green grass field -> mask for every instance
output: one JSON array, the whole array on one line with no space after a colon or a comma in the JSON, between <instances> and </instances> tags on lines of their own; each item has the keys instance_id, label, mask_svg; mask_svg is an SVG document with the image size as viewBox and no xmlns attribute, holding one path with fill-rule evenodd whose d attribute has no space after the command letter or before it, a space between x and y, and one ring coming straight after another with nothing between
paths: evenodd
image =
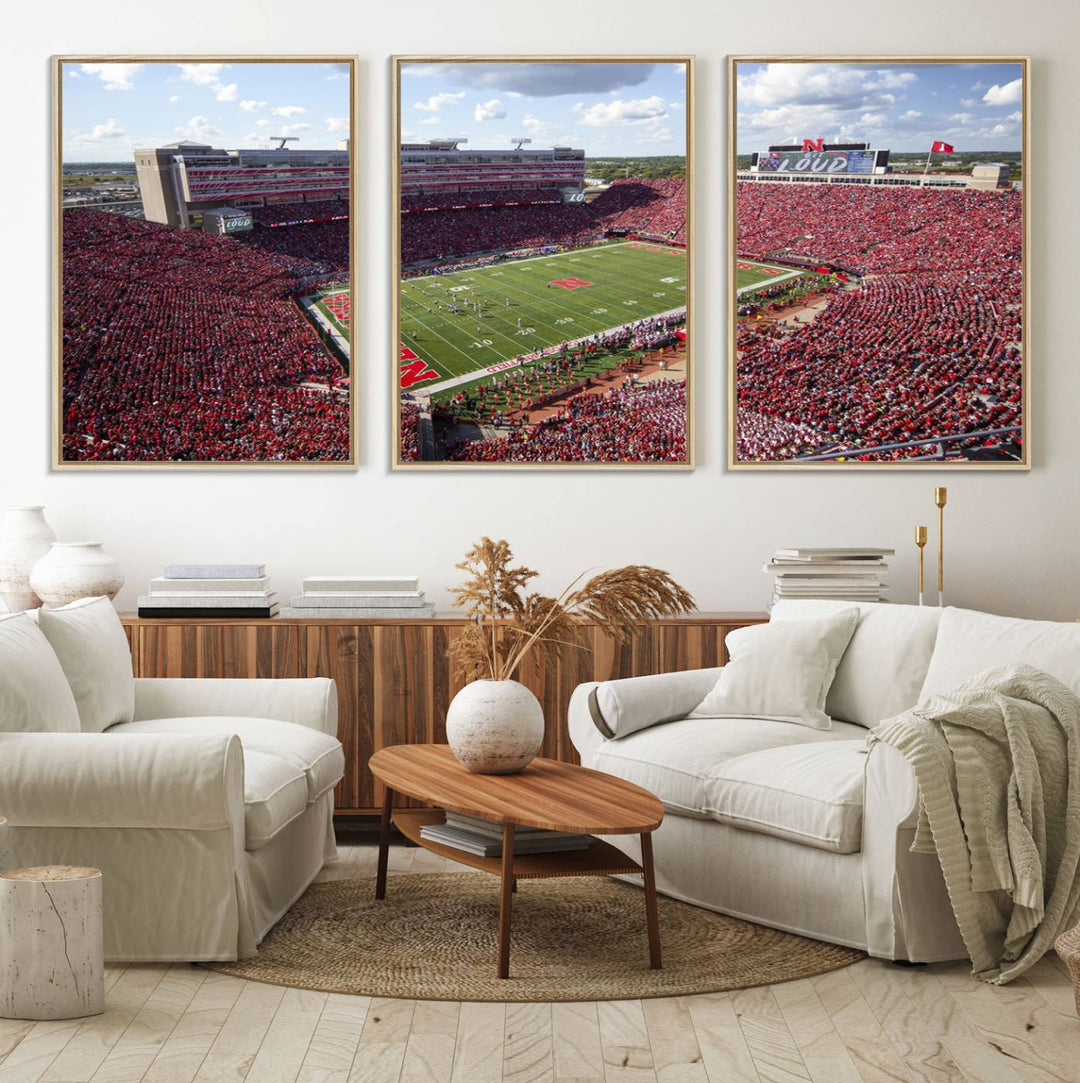
<instances>
[{"instance_id":1,"label":"green grass field","mask_svg":"<svg viewBox=\"0 0 1080 1083\"><path fill-rule=\"evenodd\" d=\"M686 258L684 250L643 243L625 242L577 250L563 254L402 281L401 288L401 345L439 373L439 380L426 385L434 391L443 381L479 376L488 368L515 357L619 327L641 319L683 307L686 303Z\"/></svg>"},{"instance_id":2,"label":"green grass field","mask_svg":"<svg viewBox=\"0 0 1080 1083\"><path fill-rule=\"evenodd\" d=\"M743 260L738 260L736 266L736 286L739 296L752 293L758 288L787 276L791 278L798 278L798 272L794 272L789 268L780 267Z\"/></svg>"}]
</instances>

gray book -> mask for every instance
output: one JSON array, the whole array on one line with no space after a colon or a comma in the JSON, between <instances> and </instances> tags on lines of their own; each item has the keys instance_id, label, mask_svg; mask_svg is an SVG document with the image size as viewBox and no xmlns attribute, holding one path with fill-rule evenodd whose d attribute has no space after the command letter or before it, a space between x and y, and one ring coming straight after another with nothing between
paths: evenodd
<instances>
[{"instance_id":1,"label":"gray book","mask_svg":"<svg viewBox=\"0 0 1080 1083\"><path fill-rule=\"evenodd\" d=\"M139 609L167 608L172 609L213 609L252 608L260 605L264 606L274 604L276 597L276 591L268 591L255 595L229 594L216 594L210 597L193 594L183 595L177 594L166 596L152 594L140 596L138 600Z\"/></svg>"},{"instance_id":2,"label":"gray book","mask_svg":"<svg viewBox=\"0 0 1080 1083\"><path fill-rule=\"evenodd\" d=\"M270 590L271 582L267 576L257 578L185 579L158 577L150 581L149 588L152 593L165 592L171 593L178 592L220 592L227 593Z\"/></svg>"},{"instance_id":3,"label":"gray book","mask_svg":"<svg viewBox=\"0 0 1080 1083\"><path fill-rule=\"evenodd\" d=\"M409 608L414 609L421 608L425 605L423 592L402 592L395 594L361 593L316 593L306 592L292 597L292 605L299 607L324 608L381 608L390 609Z\"/></svg>"},{"instance_id":4,"label":"gray book","mask_svg":"<svg viewBox=\"0 0 1080 1083\"><path fill-rule=\"evenodd\" d=\"M419 589L419 578L415 576L392 575L388 576L368 575L348 575L346 576L316 576L305 578L302 584L304 592L368 592L415 591Z\"/></svg>"},{"instance_id":5,"label":"gray book","mask_svg":"<svg viewBox=\"0 0 1080 1083\"><path fill-rule=\"evenodd\" d=\"M281 616L302 619L348 619L371 620L401 620L428 619L434 616L434 607L430 605L414 608L393 609L365 607L353 608L336 608L301 606L294 606L281 608Z\"/></svg>"},{"instance_id":6,"label":"gray book","mask_svg":"<svg viewBox=\"0 0 1080 1083\"><path fill-rule=\"evenodd\" d=\"M164 568L164 577L171 579L254 579L264 577L266 569L265 564L170 564Z\"/></svg>"}]
</instances>

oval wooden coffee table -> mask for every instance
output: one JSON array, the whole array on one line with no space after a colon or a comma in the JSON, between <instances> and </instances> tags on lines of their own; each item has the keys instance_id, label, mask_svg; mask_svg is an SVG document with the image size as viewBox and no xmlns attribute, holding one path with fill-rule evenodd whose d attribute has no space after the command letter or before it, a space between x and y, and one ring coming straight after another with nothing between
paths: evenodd
<instances>
[{"instance_id":1,"label":"oval wooden coffee table","mask_svg":"<svg viewBox=\"0 0 1080 1083\"><path fill-rule=\"evenodd\" d=\"M474 775L459 764L447 745L413 744L381 748L369 760L372 773L385 786L375 898L385 899L390 822L408 839L441 856L501 877L498 935L498 977L508 978L512 898L517 879L639 873L643 875L650 964L654 970L662 967L651 837L665 815L660 801L647 790L610 775L571 764L537 757L523 772L507 775ZM503 823L502 857L481 857L420 837L421 826L444 823L444 809ZM517 825L579 834L640 834L642 857L640 865L608 843L597 838L586 850L514 856L514 830ZM392 809L395 792L434 804L436 809Z\"/></svg>"}]
</instances>

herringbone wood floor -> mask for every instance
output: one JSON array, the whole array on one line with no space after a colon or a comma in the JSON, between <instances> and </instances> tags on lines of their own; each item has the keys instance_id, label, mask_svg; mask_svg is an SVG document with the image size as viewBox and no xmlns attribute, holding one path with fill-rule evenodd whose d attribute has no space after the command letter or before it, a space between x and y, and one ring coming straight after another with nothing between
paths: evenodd
<instances>
[{"instance_id":1,"label":"herringbone wood floor","mask_svg":"<svg viewBox=\"0 0 1080 1083\"><path fill-rule=\"evenodd\" d=\"M735 992L661 1000L560 1004L491 1004L406 1001L323 994L251 983L183 964L118 966L107 970L107 1012L84 1021L36 1023L0 1020L0 1080L5 1082L182 1083L510 1083L740 1083L744 1081L996 1081L1043 1083L1053 1080L1080 1081L1080 1030L1068 977L1057 957L1047 957L1024 978L1002 989L971 981L962 963L908 969L870 960L818 978ZM324 871L323 879L374 874L374 845L343 844L339 861ZM446 863L423 850L395 846L391 853L392 873L445 871Z\"/></svg>"}]
</instances>

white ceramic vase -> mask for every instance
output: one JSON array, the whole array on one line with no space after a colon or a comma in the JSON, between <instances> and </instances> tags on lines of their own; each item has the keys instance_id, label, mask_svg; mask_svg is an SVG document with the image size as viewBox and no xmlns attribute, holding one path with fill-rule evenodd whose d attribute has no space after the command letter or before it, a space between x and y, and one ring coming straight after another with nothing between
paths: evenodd
<instances>
[{"instance_id":1,"label":"white ceramic vase","mask_svg":"<svg viewBox=\"0 0 1080 1083\"><path fill-rule=\"evenodd\" d=\"M545 723L542 707L534 695L519 682L507 680L476 680L463 688L450 703L446 718L446 736L453 755L470 771L479 774L509 774L523 770L536 756L543 742Z\"/></svg>"},{"instance_id":2,"label":"white ceramic vase","mask_svg":"<svg viewBox=\"0 0 1080 1083\"><path fill-rule=\"evenodd\" d=\"M82 598L104 596L113 599L124 583L124 578L119 569L119 561L103 553L103 542L55 542L48 553L34 564L30 577L31 587L41 599L46 608L56 608Z\"/></svg>"},{"instance_id":3,"label":"white ceramic vase","mask_svg":"<svg viewBox=\"0 0 1080 1083\"><path fill-rule=\"evenodd\" d=\"M39 607L42 601L30 586L31 570L39 558L46 554L56 536L45 519L42 506L7 506L0 515L0 598L11 613Z\"/></svg>"}]
</instances>

